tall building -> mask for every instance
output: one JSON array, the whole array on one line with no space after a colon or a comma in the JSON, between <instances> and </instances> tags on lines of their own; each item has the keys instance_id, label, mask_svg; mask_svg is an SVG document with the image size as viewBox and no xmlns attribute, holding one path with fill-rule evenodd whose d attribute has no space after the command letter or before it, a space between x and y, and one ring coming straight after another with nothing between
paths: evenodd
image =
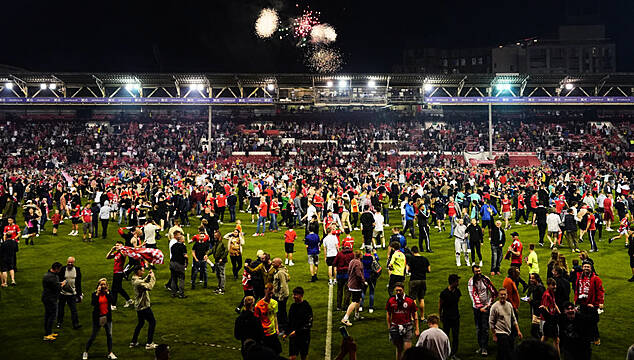
<instances>
[{"instance_id":1,"label":"tall building","mask_svg":"<svg viewBox=\"0 0 634 360\"><path fill-rule=\"evenodd\" d=\"M449 74L472 73L486 73L491 72L491 49L487 47L481 48L456 48L452 49L430 48L412 49L404 51L403 58L403 63L400 67L396 67L395 71L407 73L436 73Z\"/></svg>"}]
</instances>

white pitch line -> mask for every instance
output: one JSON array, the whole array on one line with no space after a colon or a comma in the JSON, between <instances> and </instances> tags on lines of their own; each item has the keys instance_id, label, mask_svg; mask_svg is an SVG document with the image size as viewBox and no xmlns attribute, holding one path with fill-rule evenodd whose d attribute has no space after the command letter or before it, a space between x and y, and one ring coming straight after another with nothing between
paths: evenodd
<instances>
[{"instance_id":1,"label":"white pitch line","mask_svg":"<svg viewBox=\"0 0 634 360\"><path fill-rule=\"evenodd\" d=\"M327 329L325 345L325 360L331 360L331 351L332 329L332 310L333 290L334 286L329 286L328 304L327 325Z\"/></svg>"}]
</instances>

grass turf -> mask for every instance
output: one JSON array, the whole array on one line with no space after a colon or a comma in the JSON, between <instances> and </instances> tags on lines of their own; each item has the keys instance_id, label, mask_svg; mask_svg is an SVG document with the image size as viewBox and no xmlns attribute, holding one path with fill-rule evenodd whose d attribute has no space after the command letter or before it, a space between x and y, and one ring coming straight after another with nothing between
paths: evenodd
<instances>
[{"instance_id":1,"label":"grass turf","mask_svg":"<svg viewBox=\"0 0 634 360\"><path fill-rule=\"evenodd\" d=\"M21 240L18 258L17 287L1 289L0 311L2 318L0 325L0 359L80 359L91 331L90 292L94 290L98 278L105 277L112 280L112 262L104 257L118 237L116 223L111 222L106 240L98 239L93 243L83 243L80 237L66 236L70 231L70 220L60 226L58 238L50 235L51 223L47 223L47 230L35 240L35 246L26 246ZM173 299L163 287L169 276L167 261L167 241L165 235L158 242L166 257L166 264L157 268L157 284L151 294L152 306L157 322L154 342L170 344L172 359L240 359L239 344L233 337L234 309L242 296L241 283L232 279L230 264L226 267L227 283L225 296L212 294L216 283L215 274L209 273L209 289L189 290L190 269L186 273L186 299ZM606 291L605 309L599 324L603 344L593 347L593 359L622 358L632 341L632 321L628 317L633 284L626 281L630 274L627 254L621 240L608 246L607 238L616 232L604 232L603 241L598 243L600 252L592 255ZM68 256L76 256L76 265L82 267L84 302L78 305L79 318L84 328L72 330L68 307L57 341L49 343L43 341L43 308L40 298L42 277L53 261L65 262ZM446 286L449 273L461 275L461 316L459 358L464 359L481 358L474 353L476 346L475 329L466 285L471 273L469 267L456 268L453 241L447 238L448 232L439 233L432 227L433 254L425 254L430 260L432 272L427 279L426 314L438 312L438 295ZM306 289L305 298L313 307L314 321L309 359L324 359L328 300L327 271L322 257L319 270L319 282L310 283L306 252L302 242L304 229L297 229L298 235L294 257L295 266L288 268L291 276L290 288L301 285ZM384 308L387 297L387 272L378 281L375 298L375 311L372 315L363 310L364 320L356 322L348 331L358 342L358 359L394 359L394 349L388 339ZM129 344L137 319L134 309L120 307L113 315L113 334L114 352L120 359L154 359L153 352L140 348L128 349ZM263 249L276 257L284 258L283 228L277 233L267 232L264 237L252 237L255 227L247 214L239 213L238 218L242 220L246 242L243 258L254 258L257 249ZM529 225L513 226L513 230L518 231L527 253L529 242L537 242L537 230ZM334 312L332 326L332 358L337 355L341 338L338 329L343 314ZM105 334L101 331L90 351L90 358L104 358L106 354ZM524 336L530 336L529 306L523 302L520 307L520 325ZM545 278L550 249L537 247L542 278ZM484 261L483 272L487 275L490 264L488 237L482 247ZM184 230L192 235L196 233L198 219L192 218L192 225ZM226 223L220 226L223 234L233 229L234 224ZM575 255L563 248L570 267ZM355 231L356 249L362 239L360 231ZM501 287L503 276L493 277L496 287ZM147 323L138 340L143 343L146 339ZM495 345L490 341L490 357L495 355ZM130 283L123 281L126 292L132 293ZM502 262L502 273L509 267L509 260ZM385 261L386 250L380 250L381 264ZM529 280L525 265L522 270L522 278ZM283 342L284 355L288 355L288 342ZM587 240L579 246L586 251L589 247ZM394 210L390 217L397 220L399 216ZM418 241L408 239L410 247Z\"/></svg>"}]
</instances>

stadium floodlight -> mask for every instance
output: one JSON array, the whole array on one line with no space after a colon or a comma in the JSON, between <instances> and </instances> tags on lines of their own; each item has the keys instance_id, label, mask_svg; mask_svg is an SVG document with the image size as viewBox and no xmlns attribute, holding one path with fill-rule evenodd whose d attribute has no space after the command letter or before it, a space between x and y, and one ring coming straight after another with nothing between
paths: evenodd
<instances>
[{"instance_id":1,"label":"stadium floodlight","mask_svg":"<svg viewBox=\"0 0 634 360\"><path fill-rule=\"evenodd\" d=\"M341 88L343 88L347 86L347 81L345 80L339 80L338 86Z\"/></svg>"},{"instance_id":2,"label":"stadium floodlight","mask_svg":"<svg viewBox=\"0 0 634 360\"><path fill-rule=\"evenodd\" d=\"M6 84L5 82L5 86L8 90L12 90L13 88L13 83L9 82L7 82Z\"/></svg>"},{"instance_id":3,"label":"stadium floodlight","mask_svg":"<svg viewBox=\"0 0 634 360\"><path fill-rule=\"evenodd\" d=\"M140 85L138 84L134 84L130 83L125 85L125 89L130 92L134 90L140 90Z\"/></svg>"},{"instance_id":4,"label":"stadium floodlight","mask_svg":"<svg viewBox=\"0 0 634 360\"><path fill-rule=\"evenodd\" d=\"M566 83L565 85L565 89L569 91L573 90L574 89L574 85L571 83Z\"/></svg>"},{"instance_id":5,"label":"stadium floodlight","mask_svg":"<svg viewBox=\"0 0 634 360\"><path fill-rule=\"evenodd\" d=\"M496 84L496 89L501 92L503 91L507 91L511 89L511 84L503 83L501 84Z\"/></svg>"},{"instance_id":6,"label":"stadium floodlight","mask_svg":"<svg viewBox=\"0 0 634 360\"><path fill-rule=\"evenodd\" d=\"M375 86L376 88L376 81L374 80L369 80L368 83L368 87L374 88Z\"/></svg>"},{"instance_id":7,"label":"stadium floodlight","mask_svg":"<svg viewBox=\"0 0 634 360\"><path fill-rule=\"evenodd\" d=\"M50 83L48 88L51 90L55 90L56 88L56 84L52 83Z\"/></svg>"},{"instance_id":8,"label":"stadium floodlight","mask_svg":"<svg viewBox=\"0 0 634 360\"><path fill-rule=\"evenodd\" d=\"M47 88L47 84L43 83L40 84L40 89L43 90L45 90Z\"/></svg>"},{"instance_id":9,"label":"stadium floodlight","mask_svg":"<svg viewBox=\"0 0 634 360\"><path fill-rule=\"evenodd\" d=\"M275 89L275 85L273 83L269 83L267 86L267 90L270 92L274 91Z\"/></svg>"},{"instance_id":10,"label":"stadium floodlight","mask_svg":"<svg viewBox=\"0 0 634 360\"><path fill-rule=\"evenodd\" d=\"M332 87L333 85L333 81L329 80L328 80L326 84L327 87Z\"/></svg>"},{"instance_id":11,"label":"stadium floodlight","mask_svg":"<svg viewBox=\"0 0 634 360\"><path fill-rule=\"evenodd\" d=\"M190 91L203 91L205 87L204 88L204 84L191 84L190 86L189 84Z\"/></svg>"},{"instance_id":12,"label":"stadium floodlight","mask_svg":"<svg viewBox=\"0 0 634 360\"><path fill-rule=\"evenodd\" d=\"M430 92L433 88L432 84L424 84L424 91L426 92Z\"/></svg>"}]
</instances>

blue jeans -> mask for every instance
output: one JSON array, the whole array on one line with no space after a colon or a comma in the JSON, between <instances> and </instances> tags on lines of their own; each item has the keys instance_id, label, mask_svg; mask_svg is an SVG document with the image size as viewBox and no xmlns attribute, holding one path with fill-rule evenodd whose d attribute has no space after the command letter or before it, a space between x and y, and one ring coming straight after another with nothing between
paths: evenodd
<instances>
[{"instance_id":1,"label":"blue jeans","mask_svg":"<svg viewBox=\"0 0 634 360\"><path fill-rule=\"evenodd\" d=\"M361 308L362 307L364 306L364 302L366 295L366 290L369 290L369 308L372 309L374 308L374 300L375 288L377 279L372 277L369 279L367 279L368 285L364 290L362 293L362 298L360 304Z\"/></svg>"},{"instance_id":2,"label":"blue jeans","mask_svg":"<svg viewBox=\"0 0 634 360\"><path fill-rule=\"evenodd\" d=\"M500 272L501 261L502 261L503 256L503 252L502 247L498 246L493 247L492 245L491 250L491 272Z\"/></svg>"},{"instance_id":3,"label":"blue jeans","mask_svg":"<svg viewBox=\"0 0 634 360\"><path fill-rule=\"evenodd\" d=\"M121 207L119 209L119 215L118 224L121 225L122 221L125 218L126 214L126 210L128 210Z\"/></svg>"},{"instance_id":4,"label":"blue jeans","mask_svg":"<svg viewBox=\"0 0 634 360\"><path fill-rule=\"evenodd\" d=\"M454 232L455 223L456 219L456 216L451 216L449 217L450 223L450 235L453 236Z\"/></svg>"},{"instance_id":5,"label":"blue jeans","mask_svg":"<svg viewBox=\"0 0 634 360\"><path fill-rule=\"evenodd\" d=\"M269 230L279 230L279 228L277 224L277 214L270 213L271 220L269 224Z\"/></svg>"},{"instance_id":6,"label":"blue jeans","mask_svg":"<svg viewBox=\"0 0 634 360\"><path fill-rule=\"evenodd\" d=\"M389 209L387 206L383 208L384 223L389 225Z\"/></svg>"},{"instance_id":7,"label":"blue jeans","mask_svg":"<svg viewBox=\"0 0 634 360\"><path fill-rule=\"evenodd\" d=\"M195 260L192 265L191 282L192 287L194 287L197 274L200 273L205 287L207 286L208 279L207 272L207 266L206 261L202 260L197 262Z\"/></svg>"},{"instance_id":8,"label":"blue jeans","mask_svg":"<svg viewBox=\"0 0 634 360\"><path fill-rule=\"evenodd\" d=\"M230 222L235 222L236 218L235 206L229 206Z\"/></svg>"},{"instance_id":9,"label":"blue jeans","mask_svg":"<svg viewBox=\"0 0 634 360\"><path fill-rule=\"evenodd\" d=\"M260 227L261 225L262 229L261 233L265 233L266 227L265 223L266 219L267 218L263 216L259 216L257 222L257 228L256 233L260 233Z\"/></svg>"}]
</instances>

